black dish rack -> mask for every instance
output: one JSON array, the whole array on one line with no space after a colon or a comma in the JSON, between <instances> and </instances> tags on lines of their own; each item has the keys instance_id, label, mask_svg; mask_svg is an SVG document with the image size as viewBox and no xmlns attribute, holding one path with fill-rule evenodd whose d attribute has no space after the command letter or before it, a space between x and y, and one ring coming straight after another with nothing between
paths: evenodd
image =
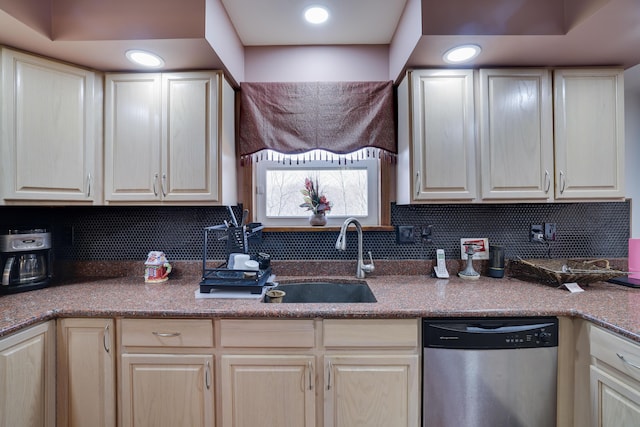
<instances>
[{"instance_id":1,"label":"black dish rack","mask_svg":"<svg viewBox=\"0 0 640 427\"><path fill-rule=\"evenodd\" d=\"M255 294L261 293L263 288L271 274L271 267L260 271L251 270L229 269L226 262L214 268L207 268L208 250L208 244L210 237L210 233L215 233L219 236L217 240L226 240L226 247L227 259L231 253L248 253L248 240L262 231L263 226L258 223L252 223L247 226L236 227L221 225L206 227L204 233L203 266L202 279L200 283L200 293L210 293L214 290L240 291Z\"/></svg>"}]
</instances>

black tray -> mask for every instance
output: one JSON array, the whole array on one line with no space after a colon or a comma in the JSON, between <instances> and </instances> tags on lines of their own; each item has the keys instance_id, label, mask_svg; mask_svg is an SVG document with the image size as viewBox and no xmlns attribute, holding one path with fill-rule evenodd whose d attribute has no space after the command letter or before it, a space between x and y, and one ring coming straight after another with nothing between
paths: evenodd
<instances>
[{"instance_id":1,"label":"black tray","mask_svg":"<svg viewBox=\"0 0 640 427\"><path fill-rule=\"evenodd\" d=\"M214 289L236 290L247 291L256 294L261 293L263 288L271 274L271 267L258 271L256 277L245 278L244 273L255 273L255 270L239 270L224 268L205 269L200 284L200 293L209 293Z\"/></svg>"}]
</instances>

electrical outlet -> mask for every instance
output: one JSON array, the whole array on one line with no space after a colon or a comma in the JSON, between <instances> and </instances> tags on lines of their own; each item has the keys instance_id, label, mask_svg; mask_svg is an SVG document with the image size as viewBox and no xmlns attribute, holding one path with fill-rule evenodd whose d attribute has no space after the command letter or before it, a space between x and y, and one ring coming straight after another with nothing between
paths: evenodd
<instances>
[{"instance_id":1,"label":"electrical outlet","mask_svg":"<svg viewBox=\"0 0 640 427\"><path fill-rule=\"evenodd\" d=\"M544 234L543 225L541 224L531 224L529 237L531 242L544 242Z\"/></svg>"},{"instance_id":2,"label":"electrical outlet","mask_svg":"<svg viewBox=\"0 0 640 427\"><path fill-rule=\"evenodd\" d=\"M422 243L427 244L433 244L432 234L433 232L433 225L428 225L424 227L422 227L421 233L421 237Z\"/></svg>"},{"instance_id":3,"label":"electrical outlet","mask_svg":"<svg viewBox=\"0 0 640 427\"><path fill-rule=\"evenodd\" d=\"M556 224L554 223L545 223L544 226L544 239L547 241L555 241L556 239Z\"/></svg>"},{"instance_id":4,"label":"electrical outlet","mask_svg":"<svg viewBox=\"0 0 640 427\"><path fill-rule=\"evenodd\" d=\"M408 244L415 243L415 235L414 226L400 225L396 227L396 232L397 244Z\"/></svg>"}]
</instances>

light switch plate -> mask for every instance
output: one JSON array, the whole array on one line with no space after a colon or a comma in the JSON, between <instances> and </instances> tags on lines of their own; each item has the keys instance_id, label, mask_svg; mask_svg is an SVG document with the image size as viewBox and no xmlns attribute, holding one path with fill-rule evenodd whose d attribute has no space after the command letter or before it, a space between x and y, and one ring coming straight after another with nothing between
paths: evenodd
<instances>
[{"instance_id":1,"label":"light switch plate","mask_svg":"<svg viewBox=\"0 0 640 427\"><path fill-rule=\"evenodd\" d=\"M473 256L474 260L489 260L489 251L488 238L460 238L461 258L462 260L466 260L467 256L465 252L465 248L464 243L470 243L476 245L476 251Z\"/></svg>"}]
</instances>

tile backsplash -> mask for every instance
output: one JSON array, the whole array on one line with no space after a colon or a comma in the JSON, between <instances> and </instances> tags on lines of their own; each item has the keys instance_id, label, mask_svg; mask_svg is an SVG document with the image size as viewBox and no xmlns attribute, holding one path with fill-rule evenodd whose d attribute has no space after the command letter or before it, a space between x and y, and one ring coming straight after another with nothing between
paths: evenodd
<instances>
[{"instance_id":1,"label":"tile backsplash","mask_svg":"<svg viewBox=\"0 0 640 427\"><path fill-rule=\"evenodd\" d=\"M444 248L447 258L460 259L459 241L461 237L488 238L490 243L505 246L506 257L541 258L549 254L554 258L578 257L597 258L622 258L627 256L630 221L631 201L609 202L534 204L466 204L392 205L392 224L416 226L416 241L409 244L397 244L395 231L366 231L364 235L364 250L372 252L373 258L393 260L434 258L436 248ZM45 226L53 231L55 255L57 259L73 261L98 260L143 260L151 249L164 251L170 260L202 260L204 228L221 223L230 217L225 207L125 207L103 206L81 207L24 207L2 206L0 210L0 227ZM335 260L354 259L357 246L356 233L347 233L347 251L341 252L334 249L338 231L325 232L264 232L250 243L250 252L269 252L274 260ZM557 240L548 245L528 242L530 224L552 222L557 224ZM209 246L210 259L225 259L225 242L214 238ZM432 244L422 244L418 231L426 225L433 225ZM238 206L233 208L239 218L242 209Z\"/></svg>"}]
</instances>

